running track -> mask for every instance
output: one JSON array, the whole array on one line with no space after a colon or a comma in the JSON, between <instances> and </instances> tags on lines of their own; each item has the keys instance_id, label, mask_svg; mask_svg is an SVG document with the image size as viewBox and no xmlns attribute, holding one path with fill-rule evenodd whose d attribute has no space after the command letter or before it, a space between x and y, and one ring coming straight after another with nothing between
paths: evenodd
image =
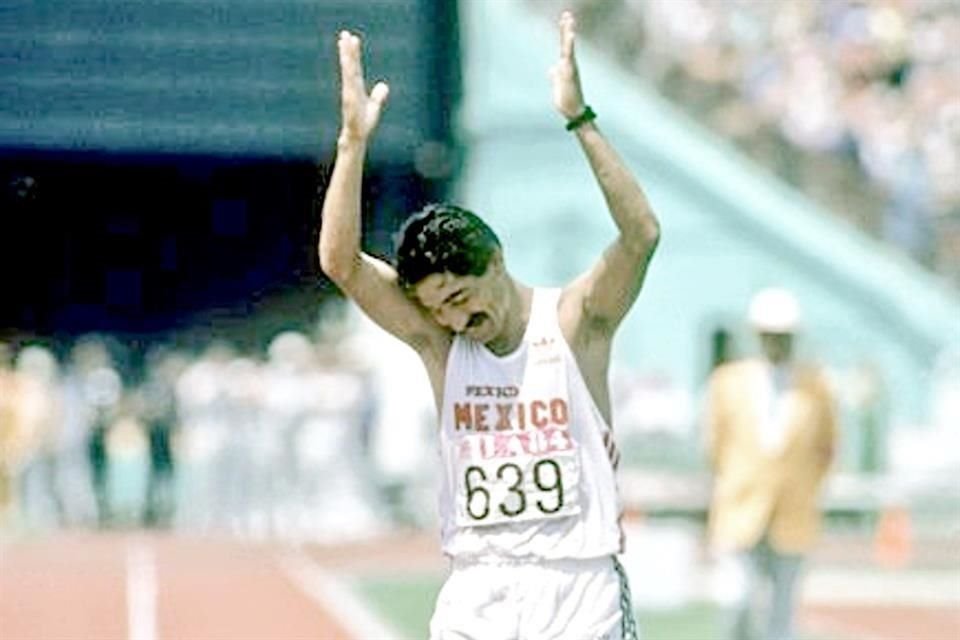
<instances>
[{"instance_id":1,"label":"running track","mask_svg":"<svg viewBox=\"0 0 960 640\"><path fill-rule=\"evenodd\" d=\"M281 547L152 535L76 534L36 541L9 543L0 548L0 637L4 640L247 640L327 640L348 640L359 637L356 630L347 630L351 623L334 616L324 594L326 575L304 555Z\"/></svg>"},{"instance_id":2,"label":"running track","mask_svg":"<svg viewBox=\"0 0 960 640\"><path fill-rule=\"evenodd\" d=\"M336 576L376 571L397 574L427 566L438 571L442 564L432 538L399 536L391 541L313 548L309 553L288 546L142 533L73 533L0 544L0 640L389 640L395 637L355 599ZM822 636L847 640L957 640L960 629L960 612L957 608L818 606L803 608L801 626Z\"/></svg>"}]
</instances>

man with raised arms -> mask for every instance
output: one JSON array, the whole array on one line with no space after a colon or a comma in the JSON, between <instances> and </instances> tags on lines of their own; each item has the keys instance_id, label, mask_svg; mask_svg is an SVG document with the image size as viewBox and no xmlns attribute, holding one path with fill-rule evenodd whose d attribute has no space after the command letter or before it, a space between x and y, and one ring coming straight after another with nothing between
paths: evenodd
<instances>
[{"instance_id":1,"label":"man with raised arms","mask_svg":"<svg viewBox=\"0 0 960 640\"><path fill-rule=\"evenodd\" d=\"M382 81L367 92L361 64L361 42L356 35L342 31L338 40L341 75L342 120L336 159L323 204L319 251L323 271L378 324L416 350L427 369L439 415L441 540L444 553L451 558L451 571L439 595L430 627L431 638L483 639L534 638L635 638L636 631L626 578L616 556L622 551L621 506L614 474L619 457L613 439L608 375L613 335L639 293L659 237L659 225L641 188L594 122L596 116L583 98L574 52L575 22L569 11L559 18L560 58L550 71L554 105L581 146L619 232L597 262L561 289L533 288L512 277L497 235L475 214L451 204L432 204L410 217L399 233L395 266L361 252L361 183L366 150L390 92Z\"/></svg>"}]
</instances>

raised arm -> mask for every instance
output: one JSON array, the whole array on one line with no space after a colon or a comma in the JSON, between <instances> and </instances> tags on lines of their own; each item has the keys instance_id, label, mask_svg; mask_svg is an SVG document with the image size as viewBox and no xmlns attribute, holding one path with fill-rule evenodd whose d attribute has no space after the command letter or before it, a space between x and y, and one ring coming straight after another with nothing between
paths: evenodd
<instances>
[{"instance_id":1,"label":"raised arm","mask_svg":"<svg viewBox=\"0 0 960 640\"><path fill-rule=\"evenodd\" d=\"M383 328L414 347L424 356L431 346L444 343L444 332L398 286L394 267L361 251L361 190L364 164L368 143L378 123L389 92L386 83L377 83L368 95L362 71L360 38L345 31L340 33L338 43L341 77L341 100L342 120L334 166L324 198L319 243L320 264L327 276L368 315Z\"/></svg>"},{"instance_id":2,"label":"raised arm","mask_svg":"<svg viewBox=\"0 0 960 640\"><path fill-rule=\"evenodd\" d=\"M644 281L647 266L659 241L659 224L641 188L620 157L589 116L583 118L587 108L582 93L574 51L575 23L572 14L564 12L559 20L561 47L559 62L551 69L554 106L569 121L586 120L574 130L605 199L609 211L619 231L618 236L592 268L568 286L563 296L574 309L578 328L590 327L611 336L637 297Z\"/></svg>"}]
</instances>

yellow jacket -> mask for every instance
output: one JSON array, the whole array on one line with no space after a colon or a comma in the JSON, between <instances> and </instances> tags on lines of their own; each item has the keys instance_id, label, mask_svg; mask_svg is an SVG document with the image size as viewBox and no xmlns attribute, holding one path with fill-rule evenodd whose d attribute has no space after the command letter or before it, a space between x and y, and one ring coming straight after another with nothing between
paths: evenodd
<instances>
[{"instance_id":1,"label":"yellow jacket","mask_svg":"<svg viewBox=\"0 0 960 640\"><path fill-rule=\"evenodd\" d=\"M760 434L765 416L762 399L769 374L769 365L758 359L731 363L718 368L711 377L706 400L705 423L707 450L715 475L709 522L710 539L715 548L726 550L750 548L767 533L770 544L781 553L804 553L813 545L820 528L819 498L821 485L834 455L837 431L832 395L825 381L818 371L808 366L797 366L785 390L781 404L782 444L773 450L763 447Z\"/></svg>"}]
</instances>

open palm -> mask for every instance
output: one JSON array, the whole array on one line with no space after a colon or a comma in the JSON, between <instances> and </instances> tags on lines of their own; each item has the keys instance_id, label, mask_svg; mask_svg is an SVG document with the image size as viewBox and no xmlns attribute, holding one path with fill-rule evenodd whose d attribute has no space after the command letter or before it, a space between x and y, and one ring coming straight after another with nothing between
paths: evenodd
<instances>
[{"instance_id":1,"label":"open palm","mask_svg":"<svg viewBox=\"0 0 960 640\"><path fill-rule=\"evenodd\" d=\"M341 135L353 140L366 140L376 128L389 92L388 85L379 81L368 95L365 84L361 56L361 42L358 36L343 30L339 35L338 46L341 74L341 93L342 127Z\"/></svg>"},{"instance_id":2,"label":"open palm","mask_svg":"<svg viewBox=\"0 0 960 640\"><path fill-rule=\"evenodd\" d=\"M575 21L573 15L568 11L564 11L559 19L560 41L560 58L550 69L554 107L568 120L580 115L583 111L585 105L582 93L574 49L575 31Z\"/></svg>"}]
</instances>

